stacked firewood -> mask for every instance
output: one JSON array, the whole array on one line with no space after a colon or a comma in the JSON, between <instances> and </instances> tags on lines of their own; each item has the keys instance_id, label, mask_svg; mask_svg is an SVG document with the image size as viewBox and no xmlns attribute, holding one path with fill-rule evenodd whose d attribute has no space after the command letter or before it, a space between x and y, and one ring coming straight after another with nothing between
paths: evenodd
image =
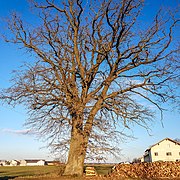
<instances>
[{"instance_id":1,"label":"stacked firewood","mask_svg":"<svg viewBox=\"0 0 180 180\"><path fill-rule=\"evenodd\" d=\"M114 167L112 172L110 175L110 177L117 177L128 178L126 177L133 178L180 178L180 162L155 162L151 163L144 163L126 164L119 164Z\"/></svg>"},{"instance_id":2,"label":"stacked firewood","mask_svg":"<svg viewBox=\"0 0 180 180\"><path fill-rule=\"evenodd\" d=\"M86 172L86 176L97 176L97 173L94 167L86 167L85 172Z\"/></svg>"}]
</instances>

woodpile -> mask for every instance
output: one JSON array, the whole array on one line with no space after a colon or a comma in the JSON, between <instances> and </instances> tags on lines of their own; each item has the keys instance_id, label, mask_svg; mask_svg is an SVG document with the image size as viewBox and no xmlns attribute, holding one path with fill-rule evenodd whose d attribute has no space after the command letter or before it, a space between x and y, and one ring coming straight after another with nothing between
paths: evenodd
<instances>
[{"instance_id":1,"label":"woodpile","mask_svg":"<svg viewBox=\"0 0 180 180\"><path fill-rule=\"evenodd\" d=\"M97 176L97 173L94 167L86 167L85 172L86 172L86 176Z\"/></svg>"},{"instance_id":2,"label":"woodpile","mask_svg":"<svg viewBox=\"0 0 180 180\"><path fill-rule=\"evenodd\" d=\"M146 178L150 179L155 178L180 178L180 162L155 162L151 163L144 163L126 164L119 164L115 166L114 167L111 174L109 176L114 179L119 177L124 178Z\"/></svg>"}]
</instances>

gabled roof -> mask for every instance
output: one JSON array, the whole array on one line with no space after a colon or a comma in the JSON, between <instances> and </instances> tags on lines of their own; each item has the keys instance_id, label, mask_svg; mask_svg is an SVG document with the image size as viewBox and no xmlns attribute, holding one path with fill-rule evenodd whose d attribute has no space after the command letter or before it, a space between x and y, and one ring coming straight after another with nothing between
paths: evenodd
<instances>
[{"instance_id":1,"label":"gabled roof","mask_svg":"<svg viewBox=\"0 0 180 180\"><path fill-rule=\"evenodd\" d=\"M151 146L147 149L145 150L147 151L151 149L153 147L165 140L168 140L176 144L180 145L180 142L173 140L169 138L166 138L162 140L155 144Z\"/></svg>"},{"instance_id":2,"label":"gabled roof","mask_svg":"<svg viewBox=\"0 0 180 180\"><path fill-rule=\"evenodd\" d=\"M13 160L10 161L13 162L11 161L19 162L21 161L17 160L13 159Z\"/></svg>"}]
</instances>

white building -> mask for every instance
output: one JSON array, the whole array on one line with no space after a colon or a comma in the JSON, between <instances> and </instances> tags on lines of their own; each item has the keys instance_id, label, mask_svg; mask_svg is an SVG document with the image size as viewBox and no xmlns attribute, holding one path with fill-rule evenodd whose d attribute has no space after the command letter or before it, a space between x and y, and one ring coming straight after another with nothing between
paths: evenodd
<instances>
[{"instance_id":1,"label":"white building","mask_svg":"<svg viewBox=\"0 0 180 180\"><path fill-rule=\"evenodd\" d=\"M20 166L44 166L45 164L45 160L21 160L20 162Z\"/></svg>"},{"instance_id":2,"label":"white building","mask_svg":"<svg viewBox=\"0 0 180 180\"><path fill-rule=\"evenodd\" d=\"M25 160L20 160L20 166L27 166L27 164Z\"/></svg>"},{"instance_id":3,"label":"white building","mask_svg":"<svg viewBox=\"0 0 180 180\"><path fill-rule=\"evenodd\" d=\"M11 160L10 162L10 166L15 166L20 165L20 162L17 160Z\"/></svg>"},{"instance_id":4,"label":"white building","mask_svg":"<svg viewBox=\"0 0 180 180\"><path fill-rule=\"evenodd\" d=\"M146 162L163 161L180 161L180 142L175 141L169 138L166 138L153 145L145 151L144 157L142 161Z\"/></svg>"},{"instance_id":5,"label":"white building","mask_svg":"<svg viewBox=\"0 0 180 180\"><path fill-rule=\"evenodd\" d=\"M5 166L6 162L5 160L0 160L0 166Z\"/></svg>"}]
</instances>

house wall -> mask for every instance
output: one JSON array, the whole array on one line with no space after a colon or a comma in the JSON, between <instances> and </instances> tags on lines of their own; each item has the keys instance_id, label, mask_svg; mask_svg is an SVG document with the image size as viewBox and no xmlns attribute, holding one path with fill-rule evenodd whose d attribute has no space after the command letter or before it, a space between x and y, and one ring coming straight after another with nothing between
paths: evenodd
<instances>
[{"instance_id":1,"label":"house wall","mask_svg":"<svg viewBox=\"0 0 180 180\"><path fill-rule=\"evenodd\" d=\"M2 161L0 161L0 166L5 166L6 164L4 160Z\"/></svg>"},{"instance_id":2,"label":"house wall","mask_svg":"<svg viewBox=\"0 0 180 180\"><path fill-rule=\"evenodd\" d=\"M37 165L42 166L46 165L45 164L45 161L41 160L37 162Z\"/></svg>"},{"instance_id":3,"label":"house wall","mask_svg":"<svg viewBox=\"0 0 180 180\"><path fill-rule=\"evenodd\" d=\"M144 162L150 162L150 159L148 155L144 156Z\"/></svg>"},{"instance_id":4,"label":"house wall","mask_svg":"<svg viewBox=\"0 0 180 180\"><path fill-rule=\"evenodd\" d=\"M169 140L165 139L166 140L162 141L154 146L152 147L151 148L151 154L152 162L157 161L177 161L175 160L180 159L180 145ZM171 155L167 155L167 153L171 153Z\"/></svg>"},{"instance_id":5,"label":"house wall","mask_svg":"<svg viewBox=\"0 0 180 180\"><path fill-rule=\"evenodd\" d=\"M27 164L25 160L21 160L20 162L20 166L26 166Z\"/></svg>"},{"instance_id":6,"label":"house wall","mask_svg":"<svg viewBox=\"0 0 180 180\"><path fill-rule=\"evenodd\" d=\"M143 162L152 162L151 151L151 149L145 151L144 160Z\"/></svg>"},{"instance_id":7,"label":"house wall","mask_svg":"<svg viewBox=\"0 0 180 180\"><path fill-rule=\"evenodd\" d=\"M41 160L40 161L34 162L27 162L27 164L25 165L30 166L44 166L45 165L45 161Z\"/></svg>"},{"instance_id":8,"label":"house wall","mask_svg":"<svg viewBox=\"0 0 180 180\"><path fill-rule=\"evenodd\" d=\"M26 165L29 166L37 166L37 163L33 163L35 162L31 163L27 162Z\"/></svg>"},{"instance_id":9,"label":"house wall","mask_svg":"<svg viewBox=\"0 0 180 180\"><path fill-rule=\"evenodd\" d=\"M18 162L14 160L13 159L10 163L10 166L17 166L18 164Z\"/></svg>"}]
</instances>

